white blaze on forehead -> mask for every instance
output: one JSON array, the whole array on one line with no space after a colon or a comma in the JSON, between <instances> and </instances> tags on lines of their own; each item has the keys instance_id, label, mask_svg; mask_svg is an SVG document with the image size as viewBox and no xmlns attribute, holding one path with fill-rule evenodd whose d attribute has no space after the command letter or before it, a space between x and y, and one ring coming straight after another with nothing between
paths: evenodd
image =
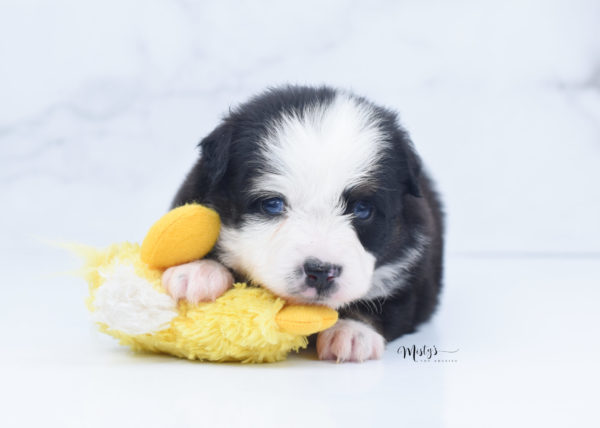
<instances>
[{"instance_id":1,"label":"white blaze on forehead","mask_svg":"<svg viewBox=\"0 0 600 428\"><path fill-rule=\"evenodd\" d=\"M256 197L280 194L286 199L286 213L282 216L270 219L251 217L239 227L222 226L218 244L221 261L281 296L295 298L307 289L302 266L309 257L341 266L341 274L336 280L337 289L321 303L336 307L363 296L369 291L376 258L363 247L349 217L344 214L343 192L350 187L369 183L382 156L386 139L373 106L341 93L330 102L316 103L300 112L286 112L269 124L269 130L261 142L260 149L265 159L265 171L259 171L259 176L251 185Z\"/></svg>"},{"instance_id":2,"label":"white blaze on forehead","mask_svg":"<svg viewBox=\"0 0 600 428\"><path fill-rule=\"evenodd\" d=\"M292 209L308 209L319 206L330 210L339 204L341 195L346 188L369 181L382 151L383 134L376 116L369 105L358 101L346 95L338 95L331 103L317 104L307 107L301 114L287 113L272 123L270 131L262 143L262 149L267 161L270 172L261 175L252 185L257 192L278 192L285 196Z\"/></svg>"}]
</instances>

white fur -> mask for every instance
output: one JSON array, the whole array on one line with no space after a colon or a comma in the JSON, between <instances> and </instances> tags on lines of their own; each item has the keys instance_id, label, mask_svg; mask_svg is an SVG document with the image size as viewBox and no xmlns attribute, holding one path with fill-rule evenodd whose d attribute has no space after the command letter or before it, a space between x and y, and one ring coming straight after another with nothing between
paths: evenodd
<instances>
[{"instance_id":1,"label":"white fur","mask_svg":"<svg viewBox=\"0 0 600 428\"><path fill-rule=\"evenodd\" d=\"M317 352L320 360L335 360L338 362L350 361L355 362L362 362L371 359L380 359L383 354L385 346L385 341L383 337L367 324L359 321L347 319L341 319L332 327L324 331L319 333L317 341Z\"/></svg>"},{"instance_id":2,"label":"white fur","mask_svg":"<svg viewBox=\"0 0 600 428\"><path fill-rule=\"evenodd\" d=\"M177 315L176 308L176 302L169 296L154 289L151 283L136 274L132 266L119 265L111 272L105 275L105 282L96 290L93 303L94 309L93 316L95 321L106 324L112 330L117 330L127 334L136 335L155 332L167 328L171 320Z\"/></svg>"},{"instance_id":3,"label":"white fur","mask_svg":"<svg viewBox=\"0 0 600 428\"><path fill-rule=\"evenodd\" d=\"M417 243L414 247L408 248L405 252L397 261L380 266L375 269L372 279L372 285L369 291L365 297L367 299L371 299L389 296L394 291L400 289L407 278L407 274L410 270L420 259L427 245L427 239L423 234L418 234L416 238Z\"/></svg>"},{"instance_id":4,"label":"white fur","mask_svg":"<svg viewBox=\"0 0 600 428\"><path fill-rule=\"evenodd\" d=\"M343 94L337 96L331 104L318 104L309 108L302 114L286 114L271 125L268 135L262 143L262 149L269 160L269 173L264 174L252 185L257 193L261 195L265 191L278 192L286 196L290 205L296 209L302 208L323 210L332 206L339 208L340 197L342 192L349 187L368 182L382 155L384 134L383 136L377 118L369 105L360 103L351 97Z\"/></svg>"},{"instance_id":5,"label":"white fur","mask_svg":"<svg viewBox=\"0 0 600 428\"><path fill-rule=\"evenodd\" d=\"M286 202L286 211L279 219L256 219L247 223L240 228L222 227L219 243L220 254L225 264L248 275L252 280L287 298L301 300L307 296L304 280L298 273L307 257L342 266L337 291L321 302L336 307L362 297L368 292L376 258L363 248L352 225L350 216L344 214L346 208L342 196L343 192L353 186L368 183L383 153L385 138L370 107L343 93L337 96L331 104L316 104L300 114L287 113L272 123L261 148L269 162L265 172L252 184L252 190L257 196L282 195Z\"/></svg>"},{"instance_id":6,"label":"white fur","mask_svg":"<svg viewBox=\"0 0 600 428\"><path fill-rule=\"evenodd\" d=\"M233 277L229 270L221 264L213 260L205 259L184 264L169 268L163 273L162 280L162 284L171 296L176 300L184 298L191 303L197 303L201 301L213 301L221 295L233 285Z\"/></svg>"}]
</instances>

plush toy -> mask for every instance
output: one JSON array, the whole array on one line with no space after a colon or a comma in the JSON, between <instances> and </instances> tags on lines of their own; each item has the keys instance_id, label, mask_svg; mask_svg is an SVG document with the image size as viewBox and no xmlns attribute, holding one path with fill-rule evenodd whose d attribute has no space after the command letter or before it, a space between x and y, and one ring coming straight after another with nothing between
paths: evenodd
<instances>
[{"instance_id":1,"label":"plush toy","mask_svg":"<svg viewBox=\"0 0 600 428\"><path fill-rule=\"evenodd\" d=\"M198 259L206 255L213 247L218 237L220 222L217 213L201 205L191 204L175 209L168 213L151 228L141 246L130 243L115 244L103 250L86 247L79 248L86 261L83 272L90 289L88 305L103 332L115 337L134 350L165 353L194 360L223 361L239 361L248 363L271 362L285 359L288 353L306 347L308 335L329 328L337 321L337 312L329 308L318 306L291 305L262 288L239 283L213 302L194 304L183 301L176 301L163 290L160 277L166 268Z\"/></svg>"}]
</instances>

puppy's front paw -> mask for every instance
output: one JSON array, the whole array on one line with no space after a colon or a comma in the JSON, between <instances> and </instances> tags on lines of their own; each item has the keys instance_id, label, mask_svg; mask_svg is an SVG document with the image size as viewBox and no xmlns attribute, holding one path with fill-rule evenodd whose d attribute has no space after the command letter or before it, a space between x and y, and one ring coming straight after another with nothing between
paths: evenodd
<instances>
[{"instance_id":1,"label":"puppy's front paw","mask_svg":"<svg viewBox=\"0 0 600 428\"><path fill-rule=\"evenodd\" d=\"M385 343L385 339L368 324L358 321L346 319L341 319L332 327L320 333L317 340L317 351L319 359L324 360L335 360L338 362L350 361L357 362L362 362L369 359L380 359L383 354Z\"/></svg>"},{"instance_id":2,"label":"puppy's front paw","mask_svg":"<svg viewBox=\"0 0 600 428\"><path fill-rule=\"evenodd\" d=\"M233 283L233 276L227 268L218 262L206 259L192 262L168 268L163 274L162 279L162 284L170 295L176 299L185 299L191 303L197 303L201 301L213 301L225 292Z\"/></svg>"}]
</instances>

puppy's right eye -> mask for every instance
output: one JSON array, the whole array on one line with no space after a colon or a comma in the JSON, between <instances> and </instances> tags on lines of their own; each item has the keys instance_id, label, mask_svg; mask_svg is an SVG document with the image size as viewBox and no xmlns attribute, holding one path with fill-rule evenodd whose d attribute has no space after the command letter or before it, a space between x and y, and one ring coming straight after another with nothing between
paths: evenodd
<instances>
[{"instance_id":1,"label":"puppy's right eye","mask_svg":"<svg viewBox=\"0 0 600 428\"><path fill-rule=\"evenodd\" d=\"M354 204L353 209L353 215L358 219L362 220L366 220L370 218L373 213L374 209L373 203L363 200L359 200Z\"/></svg>"},{"instance_id":2,"label":"puppy's right eye","mask_svg":"<svg viewBox=\"0 0 600 428\"><path fill-rule=\"evenodd\" d=\"M274 197L265 199L260 202L260 205L262 212L268 215L273 216L281 215L284 212L285 204L282 198L278 197Z\"/></svg>"}]
</instances>

